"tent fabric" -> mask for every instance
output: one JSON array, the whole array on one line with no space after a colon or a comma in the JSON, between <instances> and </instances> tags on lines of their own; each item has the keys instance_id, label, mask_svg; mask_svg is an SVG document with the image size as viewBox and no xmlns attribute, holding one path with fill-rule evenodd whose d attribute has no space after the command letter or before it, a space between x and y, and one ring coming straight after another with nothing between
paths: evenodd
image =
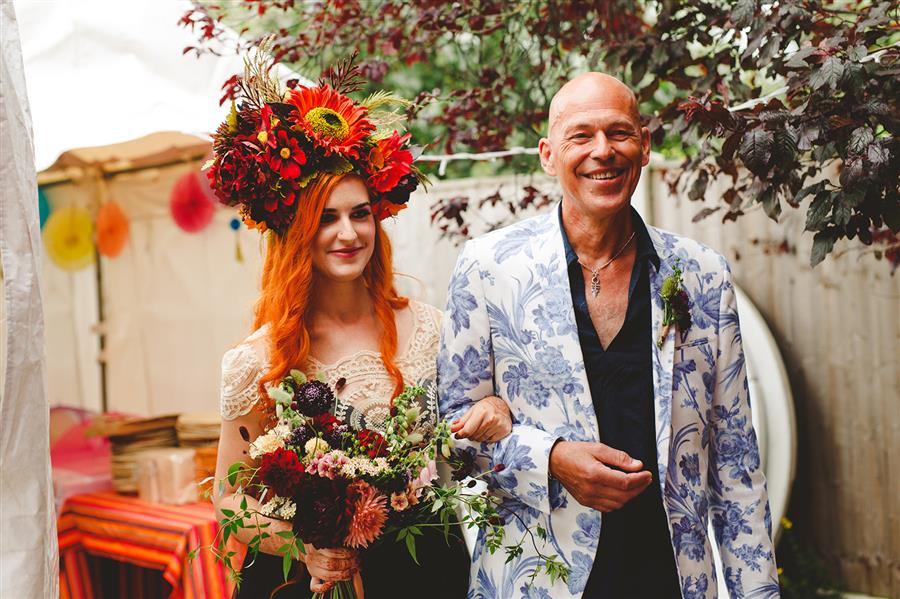
<instances>
[{"instance_id":1,"label":"tent fabric","mask_svg":"<svg viewBox=\"0 0 900 599\"><path fill-rule=\"evenodd\" d=\"M4 320L2 386L0 401L0 568L0 597L50 598L58 596L57 545L49 457L49 412L46 392L45 357L40 280L41 254L38 202L31 123L16 15L11 0L0 0L0 156L0 179L4 188L0 201L0 258L3 275Z\"/></svg>"},{"instance_id":2,"label":"tent fabric","mask_svg":"<svg viewBox=\"0 0 900 599\"><path fill-rule=\"evenodd\" d=\"M184 48L197 45L197 35L177 23L193 5L189 0L129 0L126 4L113 0L16 0L22 39L22 49L29 86L29 96L34 122L36 160L39 171L47 168L62 153L75 147L103 146L160 131L180 131L204 136L214 131L227 114L228 106L219 106L222 82L243 71L243 59L223 49L223 56L183 54ZM305 83L307 79L279 65L277 72L281 80L296 78Z\"/></svg>"}]
</instances>

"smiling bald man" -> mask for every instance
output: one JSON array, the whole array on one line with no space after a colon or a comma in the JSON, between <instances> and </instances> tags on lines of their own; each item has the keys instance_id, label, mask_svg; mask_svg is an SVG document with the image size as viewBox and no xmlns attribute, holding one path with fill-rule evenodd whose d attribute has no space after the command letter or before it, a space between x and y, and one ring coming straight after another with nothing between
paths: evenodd
<instances>
[{"instance_id":1,"label":"smiling bald man","mask_svg":"<svg viewBox=\"0 0 900 599\"><path fill-rule=\"evenodd\" d=\"M489 476L491 490L504 504L507 539L521 536L520 524L547 529L549 539L539 550L527 546L516 560L489 553L481 536L473 554L470 597L704 598L718 595L710 543L717 542L725 565L726 585L732 597L779 597L764 478L754 433L731 273L723 257L695 241L647 226L630 203L651 149L649 131L641 125L635 94L619 80L602 73L584 73L564 85L550 102L548 135L539 144L541 167L559 182L563 199L554 210L466 243L451 279L438 368L441 411L451 420L486 395L496 394L508 402L513 418L512 434L496 443L462 444L486 470L501 462L506 468ZM677 325L664 326L663 284L675 285L676 270L683 273L677 285L689 301ZM541 562L540 554L557 554L571 571L566 582L555 581L541 571L531 585L528 577ZM710 518L717 535L715 541L706 535Z\"/></svg>"}]
</instances>

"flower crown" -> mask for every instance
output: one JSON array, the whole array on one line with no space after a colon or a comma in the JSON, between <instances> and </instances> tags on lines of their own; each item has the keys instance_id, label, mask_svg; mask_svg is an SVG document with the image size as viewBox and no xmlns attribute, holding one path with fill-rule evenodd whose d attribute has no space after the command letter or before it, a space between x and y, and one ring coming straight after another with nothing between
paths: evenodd
<instances>
[{"instance_id":1,"label":"flower crown","mask_svg":"<svg viewBox=\"0 0 900 599\"><path fill-rule=\"evenodd\" d=\"M362 87L352 57L326 72L316 87L294 86L284 92L278 79L270 74L274 65L264 42L253 59L245 60L245 75L237 84L238 106L233 101L230 113L213 136L214 157L208 164L207 176L218 199L228 206L240 206L240 215L248 227L284 235L296 215L298 193L322 173L340 174L354 173L362 177L369 191L374 215L380 220L395 215L407 205L410 195L425 178L412 164L414 157L409 134L402 135L394 127L405 119L405 115L392 109L409 107L409 102L389 92L376 92L358 104L345 95Z\"/></svg>"}]
</instances>

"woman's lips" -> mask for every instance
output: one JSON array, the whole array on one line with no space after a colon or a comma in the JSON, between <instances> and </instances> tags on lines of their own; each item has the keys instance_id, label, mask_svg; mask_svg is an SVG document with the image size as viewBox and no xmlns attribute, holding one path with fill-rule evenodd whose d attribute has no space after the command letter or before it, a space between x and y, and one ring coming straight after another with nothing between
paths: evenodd
<instances>
[{"instance_id":1,"label":"woman's lips","mask_svg":"<svg viewBox=\"0 0 900 599\"><path fill-rule=\"evenodd\" d=\"M336 256L340 258L352 258L364 248L358 247L356 248L351 248L331 251L329 253Z\"/></svg>"}]
</instances>

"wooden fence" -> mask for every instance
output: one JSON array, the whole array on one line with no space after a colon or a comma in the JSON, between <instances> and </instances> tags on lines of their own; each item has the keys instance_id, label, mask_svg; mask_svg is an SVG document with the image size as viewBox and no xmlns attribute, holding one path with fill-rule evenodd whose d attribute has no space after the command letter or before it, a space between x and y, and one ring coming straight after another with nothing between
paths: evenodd
<instances>
[{"instance_id":1,"label":"wooden fence","mask_svg":"<svg viewBox=\"0 0 900 599\"><path fill-rule=\"evenodd\" d=\"M695 224L691 218L704 207L718 205L716 190L711 187L704 202L691 202L671 192L664 181L666 170L656 170L648 180L651 221L659 227L688 235L727 255L738 282L766 318L786 362L796 406L798 433L797 475L789 511L801 532L824 558L829 571L837 574L844 590L900 598L900 363L900 270L892 275L890 265L854 242L838 245L834 254L813 270L808 263L813 234L803 232L806 213L786 207L779 223L774 223L759 209L724 225L717 213Z\"/></svg>"}]
</instances>

